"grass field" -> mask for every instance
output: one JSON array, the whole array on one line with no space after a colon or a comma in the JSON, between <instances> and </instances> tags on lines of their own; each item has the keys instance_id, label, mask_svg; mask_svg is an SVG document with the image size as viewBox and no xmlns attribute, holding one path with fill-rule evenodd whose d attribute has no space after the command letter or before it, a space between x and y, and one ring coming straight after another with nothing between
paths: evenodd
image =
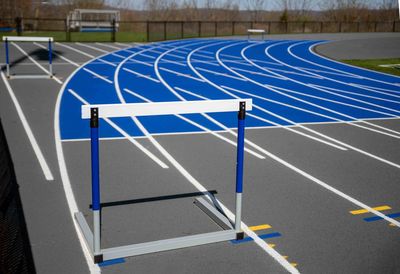
<instances>
[{"instance_id":1,"label":"grass field","mask_svg":"<svg viewBox=\"0 0 400 274\"><path fill-rule=\"evenodd\" d=\"M395 75L400 76L400 69L398 68L394 68L380 67L380 65L395 64L400 64L400 58L396 58L392 59L383 59L363 60L341 60L344 62L348 64L365 68L381 72Z\"/></svg>"},{"instance_id":2,"label":"grass field","mask_svg":"<svg viewBox=\"0 0 400 274\"><path fill-rule=\"evenodd\" d=\"M108 32L70 32L70 42L110 42L112 38L112 34ZM116 42L144 42L147 40L146 33L130 32L116 32ZM50 31L46 32L24 32L23 36L51 37L55 38L55 41L62 42L68 41L67 33L63 31ZM18 35L14 32L0 32L1 40L3 36L15 36Z\"/></svg>"}]
</instances>

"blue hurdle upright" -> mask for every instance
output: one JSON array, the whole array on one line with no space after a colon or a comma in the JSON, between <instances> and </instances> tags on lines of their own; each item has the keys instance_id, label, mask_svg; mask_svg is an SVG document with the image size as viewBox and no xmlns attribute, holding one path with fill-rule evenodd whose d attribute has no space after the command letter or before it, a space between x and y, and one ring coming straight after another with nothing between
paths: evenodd
<instances>
[{"instance_id":1,"label":"blue hurdle upright","mask_svg":"<svg viewBox=\"0 0 400 274\"><path fill-rule=\"evenodd\" d=\"M53 76L52 57L53 54L52 49L52 44L54 40L53 37L31 37L11 36L3 36L3 39L5 48L6 70L6 74L7 78L11 78L10 69L10 61L9 54L10 52L9 47L9 43L12 42L48 42L48 47L49 67L49 73L45 75L13 75L12 78L39 78L48 77L52 78Z\"/></svg>"},{"instance_id":2,"label":"blue hurdle upright","mask_svg":"<svg viewBox=\"0 0 400 274\"><path fill-rule=\"evenodd\" d=\"M93 105L82 105L82 119L90 119L91 137L92 206L93 216L93 234L82 212L75 213L75 218L85 239L87 246L93 257L94 263L100 263L104 261L113 259L146 254L231 240L243 239L244 235L241 226L244 155L245 117L247 111L252 109L252 99L234 99L230 100L190 101L151 103ZM231 221L220 207L217 199L209 192L203 193L205 197L200 197L195 200L195 204L214 220L223 230L219 231L188 236L109 248L101 248L101 216L99 146L99 118L163 115L168 115L198 113L233 112L238 111L237 157L236 166L236 198L235 219Z\"/></svg>"}]
</instances>

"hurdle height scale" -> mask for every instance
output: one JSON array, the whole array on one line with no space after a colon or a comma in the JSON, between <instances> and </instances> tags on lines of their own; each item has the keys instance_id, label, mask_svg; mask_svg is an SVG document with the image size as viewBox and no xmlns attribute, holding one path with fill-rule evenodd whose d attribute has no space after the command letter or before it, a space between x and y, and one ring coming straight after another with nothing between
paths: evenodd
<instances>
[{"instance_id":1,"label":"hurdle height scale","mask_svg":"<svg viewBox=\"0 0 400 274\"><path fill-rule=\"evenodd\" d=\"M120 258L189 247L225 241L243 239L244 235L241 229L241 217L243 182L245 115L246 111L252 110L252 99L233 99L229 100L193 101L182 101L151 103L87 105L82 105L82 119L90 119L91 137L92 206L93 216L93 234L82 212L75 212L75 218L85 239L86 244L93 257L94 263L100 263L104 261ZM217 199L209 192L205 192L203 197L195 199L195 204L213 219L223 230L207 233L129 245L109 248L101 248L101 214L99 150L99 118L107 118L141 116L168 115L201 113L233 112L238 111L237 159L236 164L236 199L235 220L230 220L222 210Z\"/></svg>"},{"instance_id":2,"label":"hurdle height scale","mask_svg":"<svg viewBox=\"0 0 400 274\"><path fill-rule=\"evenodd\" d=\"M53 37L30 37L10 36L3 36L4 46L5 46L6 64L6 74L7 78L22 78L22 79L31 78L52 78L53 76L52 59L53 52L52 54L52 44L54 40ZM10 54L9 43L11 42L47 42L48 44L48 48L49 68L48 73L44 75L14 75L11 77L10 70Z\"/></svg>"}]
</instances>

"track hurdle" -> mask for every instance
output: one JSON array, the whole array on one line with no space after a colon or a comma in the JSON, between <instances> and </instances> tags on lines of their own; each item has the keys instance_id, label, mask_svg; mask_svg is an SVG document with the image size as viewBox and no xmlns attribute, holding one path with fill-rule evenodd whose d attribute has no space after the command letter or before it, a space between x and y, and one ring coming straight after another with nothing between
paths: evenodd
<instances>
[{"instance_id":1,"label":"track hurdle","mask_svg":"<svg viewBox=\"0 0 400 274\"><path fill-rule=\"evenodd\" d=\"M12 78L48 78L46 77L52 78L53 76L52 59L52 44L54 40L53 37L31 37L11 36L3 36L4 46L5 46L6 64L6 74L7 78L11 78L10 71L9 45L9 42L48 42L48 46L49 66L49 73L45 75L13 75Z\"/></svg>"},{"instance_id":2,"label":"track hurdle","mask_svg":"<svg viewBox=\"0 0 400 274\"><path fill-rule=\"evenodd\" d=\"M87 246L93 257L94 263L100 263L107 260L171 250L243 238L244 234L241 229L242 194L243 190L244 137L245 133L245 121L246 111L252 110L252 99L233 99L229 100L193 101L162 102L154 103L116 104L92 105L82 105L82 119L90 119L91 137L92 206L93 216L93 234L82 212L75 212L75 218L85 239ZM236 164L236 197L235 219L233 224L226 216L213 195L209 192L204 193L206 198L197 198L194 203L213 219L223 230L219 231L175 238L108 248L102 248L100 244L101 240L101 215L99 149L99 119L103 118L183 114L202 113L233 112L238 111L237 159Z\"/></svg>"}]
</instances>

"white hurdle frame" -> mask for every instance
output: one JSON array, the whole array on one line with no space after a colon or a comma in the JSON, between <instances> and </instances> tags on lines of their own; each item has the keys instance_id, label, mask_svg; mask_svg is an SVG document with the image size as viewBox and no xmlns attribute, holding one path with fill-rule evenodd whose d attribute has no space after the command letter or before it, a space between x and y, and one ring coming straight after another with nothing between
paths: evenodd
<instances>
[{"instance_id":1,"label":"white hurdle frame","mask_svg":"<svg viewBox=\"0 0 400 274\"><path fill-rule=\"evenodd\" d=\"M10 72L9 48L9 42L48 42L49 60L49 73L45 75L25 75L13 76L12 78L43 78L43 76L51 78L53 77L52 58L52 44L54 41L53 37L30 37L10 36L3 36L4 46L5 46L6 64L6 74L7 78L11 78Z\"/></svg>"},{"instance_id":2,"label":"white hurdle frame","mask_svg":"<svg viewBox=\"0 0 400 274\"><path fill-rule=\"evenodd\" d=\"M264 29L247 29L247 31L248 41L252 40L250 39L251 34L261 34L261 39L264 40L264 36L266 32Z\"/></svg>"},{"instance_id":3,"label":"white hurdle frame","mask_svg":"<svg viewBox=\"0 0 400 274\"><path fill-rule=\"evenodd\" d=\"M91 137L91 155L92 189L93 234L82 212L75 212L75 218L85 239L87 246L93 257L94 263L100 263L104 261L125 257L134 256L201 245L231 240L239 240L244 238L244 234L241 229L241 221L243 178L244 146L245 122L245 112L252 110L252 99L233 99L229 100L193 101L185 101L154 103L82 105L82 119L90 119ZM103 249L100 244L101 240L101 209L100 194L99 141L99 118L165 115L201 113L232 112L238 111L237 163L236 161L236 200L235 219L233 224L222 211L215 198L210 192L203 193L210 199L197 198L195 204L213 219L224 230L220 231L136 244Z\"/></svg>"}]
</instances>

